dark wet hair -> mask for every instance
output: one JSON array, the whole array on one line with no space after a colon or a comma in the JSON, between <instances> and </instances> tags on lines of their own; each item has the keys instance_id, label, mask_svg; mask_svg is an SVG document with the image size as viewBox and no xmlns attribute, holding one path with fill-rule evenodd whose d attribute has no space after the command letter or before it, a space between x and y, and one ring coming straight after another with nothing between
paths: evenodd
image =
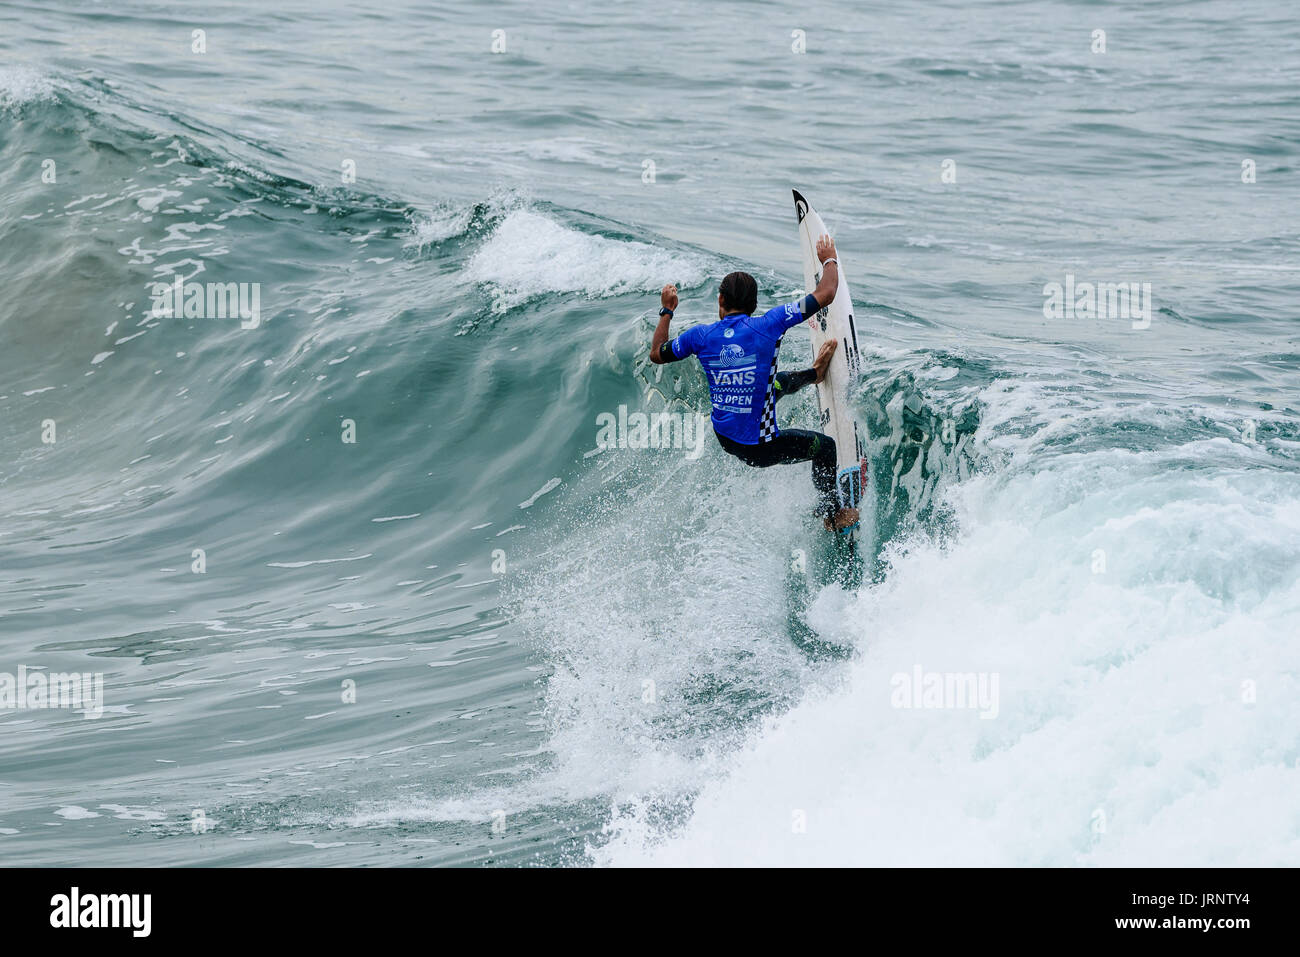
<instances>
[{"instance_id":1,"label":"dark wet hair","mask_svg":"<svg viewBox=\"0 0 1300 957\"><path fill-rule=\"evenodd\" d=\"M723 279L720 288L720 293L724 301L724 305L730 310L739 310L748 315L752 315L757 307L757 285L755 279L746 272L732 272Z\"/></svg>"}]
</instances>

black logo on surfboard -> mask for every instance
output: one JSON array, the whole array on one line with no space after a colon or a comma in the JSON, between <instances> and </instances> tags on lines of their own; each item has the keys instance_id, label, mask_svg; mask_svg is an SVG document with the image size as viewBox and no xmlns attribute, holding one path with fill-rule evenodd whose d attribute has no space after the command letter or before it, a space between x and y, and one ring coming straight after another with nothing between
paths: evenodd
<instances>
[{"instance_id":1,"label":"black logo on surfboard","mask_svg":"<svg viewBox=\"0 0 1300 957\"><path fill-rule=\"evenodd\" d=\"M805 198L796 190L792 190L796 210L797 222L801 223L807 214L809 207Z\"/></svg>"}]
</instances>

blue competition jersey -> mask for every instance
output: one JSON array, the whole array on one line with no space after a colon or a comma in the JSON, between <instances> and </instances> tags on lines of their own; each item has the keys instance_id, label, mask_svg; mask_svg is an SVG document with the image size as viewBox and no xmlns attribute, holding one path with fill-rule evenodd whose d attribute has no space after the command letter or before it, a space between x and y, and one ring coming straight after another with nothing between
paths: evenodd
<instances>
[{"instance_id":1,"label":"blue competition jersey","mask_svg":"<svg viewBox=\"0 0 1300 957\"><path fill-rule=\"evenodd\" d=\"M712 408L711 421L716 432L740 444L755 445L777 437L774 384L777 370L777 356L781 340L786 331L804 320L805 313L817 310L816 299L809 294L803 301L774 308L760 316L730 315L711 324L693 326L671 342L673 355L679 360L696 354L705 371L710 389Z\"/></svg>"}]
</instances>

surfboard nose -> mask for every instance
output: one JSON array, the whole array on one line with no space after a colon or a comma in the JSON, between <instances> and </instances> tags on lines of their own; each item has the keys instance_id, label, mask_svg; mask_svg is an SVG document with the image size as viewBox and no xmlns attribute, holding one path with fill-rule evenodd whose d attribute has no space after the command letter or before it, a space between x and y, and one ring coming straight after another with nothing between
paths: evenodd
<instances>
[{"instance_id":1,"label":"surfboard nose","mask_svg":"<svg viewBox=\"0 0 1300 957\"><path fill-rule=\"evenodd\" d=\"M792 189L793 199L796 212L797 222L801 223L809 208L808 202L797 189Z\"/></svg>"}]
</instances>

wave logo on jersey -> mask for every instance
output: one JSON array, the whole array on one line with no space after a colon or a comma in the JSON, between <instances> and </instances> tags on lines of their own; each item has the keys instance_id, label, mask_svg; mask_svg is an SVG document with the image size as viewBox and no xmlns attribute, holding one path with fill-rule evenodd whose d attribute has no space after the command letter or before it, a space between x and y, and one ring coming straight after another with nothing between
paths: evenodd
<instances>
[{"instance_id":1,"label":"wave logo on jersey","mask_svg":"<svg viewBox=\"0 0 1300 957\"><path fill-rule=\"evenodd\" d=\"M721 349L718 359L718 364L723 367L733 367L746 361L744 350L739 344L727 344Z\"/></svg>"}]
</instances>

